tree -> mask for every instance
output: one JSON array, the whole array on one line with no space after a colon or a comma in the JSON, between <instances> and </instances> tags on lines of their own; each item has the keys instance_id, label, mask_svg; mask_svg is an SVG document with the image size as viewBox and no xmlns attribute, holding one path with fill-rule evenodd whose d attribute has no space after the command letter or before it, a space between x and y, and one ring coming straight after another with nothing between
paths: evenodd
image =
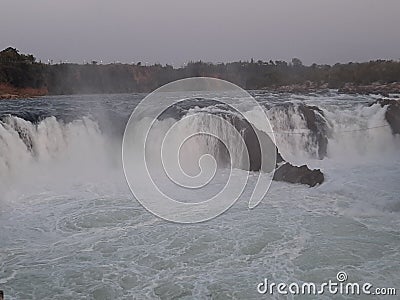
<instances>
[{"instance_id":1,"label":"tree","mask_svg":"<svg viewBox=\"0 0 400 300\"><path fill-rule=\"evenodd\" d=\"M297 58L293 58L292 61L291 60L293 66L295 67L299 67L303 66L303 64L301 60Z\"/></svg>"}]
</instances>

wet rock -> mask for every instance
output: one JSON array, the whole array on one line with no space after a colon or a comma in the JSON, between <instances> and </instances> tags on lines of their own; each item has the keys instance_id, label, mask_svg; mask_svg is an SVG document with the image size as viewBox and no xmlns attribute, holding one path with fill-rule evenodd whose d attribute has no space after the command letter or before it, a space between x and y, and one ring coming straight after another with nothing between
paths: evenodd
<instances>
[{"instance_id":1,"label":"wet rock","mask_svg":"<svg viewBox=\"0 0 400 300\"><path fill-rule=\"evenodd\" d=\"M299 125L292 121L293 119L293 115L298 115L303 119L306 124L306 129L309 129L309 134L306 141L305 150L309 150L316 158L323 159L327 154L328 139L331 133L330 134L329 124L322 110L316 106L312 106L301 103L297 104L293 103L285 103L279 105L274 108L278 113L276 114L278 118L282 118L281 111L283 110L286 115L287 121L283 122L283 123L290 128L275 129L278 134L280 130L284 131L288 130L293 131L294 135L298 130L304 130L304 128L298 128ZM276 119L277 123L280 123L280 119Z\"/></svg>"},{"instance_id":2,"label":"wet rock","mask_svg":"<svg viewBox=\"0 0 400 300\"><path fill-rule=\"evenodd\" d=\"M257 171L272 172L276 167L276 163L280 163L284 161L272 139L266 133L259 130L243 117L243 118L235 111L228 106L218 101L200 98L188 99L170 107L162 114L157 118L160 120L171 118L178 120L185 116L190 109L196 108L201 110L210 107L217 108L213 114L220 116L231 123L242 136L248 151L249 157L249 167L242 168L251 171ZM222 143L219 149L219 155L218 159L224 164L229 163L229 153ZM261 155L261 148L266 151L265 155Z\"/></svg>"},{"instance_id":3,"label":"wet rock","mask_svg":"<svg viewBox=\"0 0 400 300\"><path fill-rule=\"evenodd\" d=\"M321 109L315 106L310 106L303 104L298 105L298 110L302 115L303 119L306 121L307 127L311 132L312 139L314 143L318 146L318 158L322 159L327 155L328 135L329 135L328 124Z\"/></svg>"},{"instance_id":4,"label":"wet rock","mask_svg":"<svg viewBox=\"0 0 400 300\"><path fill-rule=\"evenodd\" d=\"M382 108L383 107L388 106L385 114L385 118L389 124L392 130L393 135L394 134L400 134L400 101L398 100L386 99L380 99L370 105L376 104L380 104Z\"/></svg>"},{"instance_id":5,"label":"wet rock","mask_svg":"<svg viewBox=\"0 0 400 300\"><path fill-rule=\"evenodd\" d=\"M290 163L286 163L278 168L275 172L273 180L278 181L282 181L290 183L297 183L306 184L313 187L324 182L324 174L318 169L311 170L305 165L299 166L301 167L291 165Z\"/></svg>"},{"instance_id":6,"label":"wet rock","mask_svg":"<svg viewBox=\"0 0 400 300\"><path fill-rule=\"evenodd\" d=\"M278 149L269 136L265 133L259 130L250 124L246 119L242 119L238 117L226 114L222 116L229 121L242 135L248 151L250 163L250 171L259 171L270 172L274 170L276 166L274 161L276 158L276 163L280 163L284 161L278 150ZM264 161L261 153L261 149L265 149L266 153L264 153Z\"/></svg>"},{"instance_id":7,"label":"wet rock","mask_svg":"<svg viewBox=\"0 0 400 300\"><path fill-rule=\"evenodd\" d=\"M249 157L249 165L241 168L251 171L271 172L281 165L275 172L274 176L274 180L295 183L307 184L312 187L324 181L324 176L320 170L311 170L306 166L296 167L285 161L279 152L277 147L267 133L259 130L246 119L242 117L227 107L212 100L197 99L193 99L188 102L182 102L176 107L171 107L166 110L164 115L160 116L159 119L172 118L178 120L185 116L189 109L196 107L200 109L212 106L221 108L213 113L218 115L231 123L242 136L248 151ZM327 126L323 111L317 107L300 104L298 110L302 115L306 122L320 150L319 154L322 156L326 154L327 138L326 134L327 130ZM229 158L228 149L221 143L218 153L218 160L223 163L229 163ZM267 151L261 155L261 149Z\"/></svg>"}]
</instances>

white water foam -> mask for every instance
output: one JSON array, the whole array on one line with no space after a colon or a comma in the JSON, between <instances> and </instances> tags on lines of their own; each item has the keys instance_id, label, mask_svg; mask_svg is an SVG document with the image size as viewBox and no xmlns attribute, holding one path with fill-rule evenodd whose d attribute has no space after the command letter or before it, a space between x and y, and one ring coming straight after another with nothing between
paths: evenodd
<instances>
[{"instance_id":1,"label":"white water foam","mask_svg":"<svg viewBox=\"0 0 400 300\"><path fill-rule=\"evenodd\" d=\"M314 158L317 149L303 149L308 135L300 136L295 143L289 135L277 137L279 148L286 159L323 169L327 181L317 188L274 182L263 202L253 210L248 210L246 201L252 189L246 189L238 203L220 217L202 224L184 226L165 222L151 215L134 200L125 183L118 160L120 156L119 145L113 145L112 139L101 131L98 123L86 118L67 123L49 117L36 124L12 116L0 122L0 191L0 287L9 299L41 299L68 298L116 299L120 298L203 299L215 298L258 299L256 285L266 277L272 281L300 282L309 281L321 282L333 279L338 271L346 271L351 281L369 282L382 287L398 287L400 275L399 191L400 166L398 138L392 135L389 128L364 131L353 131L387 123L384 119L385 109L378 106L344 105L312 99L322 109L331 126L332 134L328 142L328 157L321 160ZM294 131L305 129L304 120L278 112L282 118L291 119L292 126L285 121L273 124L275 129ZM162 135L169 126L171 120L165 119L156 125ZM203 151L210 151L207 145L201 151L192 144L193 160ZM218 178L210 188L213 193L225 183ZM233 176L242 176L239 171Z\"/></svg>"}]
</instances>

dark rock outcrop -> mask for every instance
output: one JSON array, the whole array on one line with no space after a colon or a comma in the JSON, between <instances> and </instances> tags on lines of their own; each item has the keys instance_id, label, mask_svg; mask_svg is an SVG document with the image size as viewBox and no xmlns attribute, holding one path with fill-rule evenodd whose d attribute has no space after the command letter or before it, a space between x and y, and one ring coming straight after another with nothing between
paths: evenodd
<instances>
[{"instance_id":1,"label":"dark rock outcrop","mask_svg":"<svg viewBox=\"0 0 400 300\"><path fill-rule=\"evenodd\" d=\"M305 165L299 166L301 167L294 166L287 162L287 163L281 166L275 171L274 175L273 180L278 181L283 181L291 183L297 183L306 184L313 187L324 182L324 176L322 172L318 169L311 170Z\"/></svg>"},{"instance_id":2,"label":"dark rock outcrop","mask_svg":"<svg viewBox=\"0 0 400 300\"><path fill-rule=\"evenodd\" d=\"M250 163L250 171L260 171L270 172L276 167L274 162L272 161L276 159L276 163L280 163L284 161L278 150L278 149L269 136L265 133L259 130L250 124L246 119L242 119L236 116L228 115L223 115L223 117L229 121L242 135L248 151ZM263 162L262 159L261 149L263 149L267 152L262 154L265 156ZM262 162L264 167L262 170Z\"/></svg>"},{"instance_id":3,"label":"dark rock outcrop","mask_svg":"<svg viewBox=\"0 0 400 300\"><path fill-rule=\"evenodd\" d=\"M273 109L278 111L278 112L283 110L287 117L289 128L285 130L291 130L295 133L303 128L296 128L297 124L292 123L292 115L299 115L305 121L307 129L309 130L309 138L305 146L307 150L311 152L316 158L323 159L327 154L328 138L331 134L329 124L322 110L316 106L312 106L301 103L297 104L293 103L286 103L275 106ZM279 118L282 116L278 113ZM275 130L279 133L279 129ZM315 149L319 149L316 152Z\"/></svg>"},{"instance_id":4,"label":"dark rock outcrop","mask_svg":"<svg viewBox=\"0 0 400 300\"><path fill-rule=\"evenodd\" d=\"M274 170L276 166L275 163L280 163L284 161L272 139L266 133L259 130L249 122L246 118L242 117L230 107L218 101L199 98L195 98L190 100L182 101L175 105L171 106L161 114L158 118L160 120L171 118L178 120L185 116L190 109L196 108L201 110L202 109L210 107L218 108L214 114L219 116L230 122L242 136L248 151L249 157L249 171L261 171L270 172ZM219 160L226 164L229 160L229 155L226 148L221 144L219 151ZM264 149L266 153L261 154L261 149Z\"/></svg>"},{"instance_id":5,"label":"dark rock outcrop","mask_svg":"<svg viewBox=\"0 0 400 300\"><path fill-rule=\"evenodd\" d=\"M245 118L227 106L214 100L196 99L181 102L176 105L170 107L157 119L162 120L168 118L179 120L187 114L189 109L197 108L201 110L210 106L220 108L213 113L230 122L242 136L248 151L249 157L249 165L240 168L253 171L273 172L278 166L278 164L283 164L275 172L273 179L277 181L285 181L291 183L296 183L307 184L312 187L324 181L324 174L319 170L310 170L306 165L299 167L294 166L284 160L279 152L277 147L267 133L259 130L254 126ZM326 120L323 117L323 111L317 107L300 104L298 109L304 118L319 147L321 155L326 155L327 138L325 132L327 128ZM229 152L222 143L218 150L218 160L224 164L229 162ZM261 148L267 153L261 153Z\"/></svg>"},{"instance_id":6,"label":"dark rock outcrop","mask_svg":"<svg viewBox=\"0 0 400 300\"><path fill-rule=\"evenodd\" d=\"M299 104L298 109L301 114L306 122L308 128L311 132L313 141L318 147L318 158L322 159L326 156L327 152L328 138L328 127L327 122L325 118L324 113L321 109L315 106L310 106L303 104Z\"/></svg>"},{"instance_id":7,"label":"dark rock outcrop","mask_svg":"<svg viewBox=\"0 0 400 300\"><path fill-rule=\"evenodd\" d=\"M392 130L393 135L394 134L400 134L400 100L382 99L380 99L370 105L376 104L380 104L382 108L383 107L388 106L385 114L385 118L389 124Z\"/></svg>"}]
</instances>

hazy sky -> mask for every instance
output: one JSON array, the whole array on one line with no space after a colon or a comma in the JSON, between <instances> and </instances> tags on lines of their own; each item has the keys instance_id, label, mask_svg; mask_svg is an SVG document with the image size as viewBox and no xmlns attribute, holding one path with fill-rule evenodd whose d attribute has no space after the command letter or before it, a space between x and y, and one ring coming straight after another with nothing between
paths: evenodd
<instances>
[{"instance_id":1,"label":"hazy sky","mask_svg":"<svg viewBox=\"0 0 400 300\"><path fill-rule=\"evenodd\" d=\"M29 0L0 0L0 49L11 45L26 53L31 53L44 62L48 59L81 62L87 60L133 62L168 63L178 66L190 60L199 60L216 62L255 59L289 60L294 57L300 58L305 64L362 61L373 59L400 59L400 0L210 0Z\"/></svg>"}]
</instances>

